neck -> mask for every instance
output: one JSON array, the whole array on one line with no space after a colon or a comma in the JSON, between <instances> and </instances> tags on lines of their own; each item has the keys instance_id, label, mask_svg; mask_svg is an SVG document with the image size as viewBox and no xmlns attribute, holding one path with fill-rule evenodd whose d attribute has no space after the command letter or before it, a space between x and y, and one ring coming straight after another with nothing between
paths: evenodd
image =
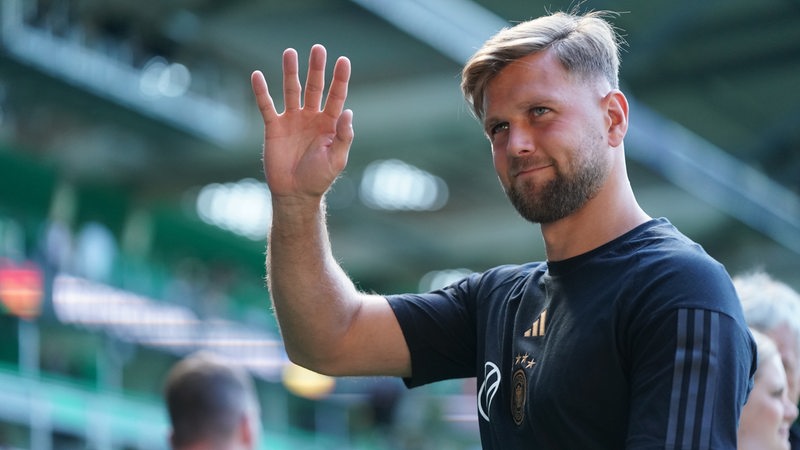
<instances>
[{"instance_id":1,"label":"neck","mask_svg":"<svg viewBox=\"0 0 800 450\"><path fill-rule=\"evenodd\" d=\"M639 206L634 196L623 166L622 171L613 171L606 182L596 196L588 201L578 210L568 216L557 221L540 225L545 244L546 255L549 261L561 261L588 252L620 236L651 219Z\"/></svg>"}]
</instances>

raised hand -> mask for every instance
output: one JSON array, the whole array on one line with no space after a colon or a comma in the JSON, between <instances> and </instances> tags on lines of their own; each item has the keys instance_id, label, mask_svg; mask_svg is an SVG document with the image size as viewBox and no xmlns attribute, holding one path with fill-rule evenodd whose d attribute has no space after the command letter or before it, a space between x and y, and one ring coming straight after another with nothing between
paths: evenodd
<instances>
[{"instance_id":1,"label":"raised hand","mask_svg":"<svg viewBox=\"0 0 800 450\"><path fill-rule=\"evenodd\" d=\"M335 64L332 81L323 108L322 99L325 83L326 49L318 44L312 47L309 58L309 64L304 95L299 77L298 56L294 49L286 49L283 54L283 90L285 109L283 113L277 113L263 74L259 71L252 72L251 80L252 88L264 122L264 137L263 160L265 176L273 198L291 198L297 200L319 200L329 188L346 165L349 149L353 139L352 111L343 109L347 93L350 74L350 61L345 57L339 57Z\"/></svg>"}]
</instances>

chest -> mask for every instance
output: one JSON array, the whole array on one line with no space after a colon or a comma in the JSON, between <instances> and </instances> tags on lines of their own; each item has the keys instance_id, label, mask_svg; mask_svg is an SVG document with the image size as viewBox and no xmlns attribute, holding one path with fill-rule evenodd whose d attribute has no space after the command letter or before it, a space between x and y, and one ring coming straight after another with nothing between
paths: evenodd
<instances>
[{"instance_id":1,"label":"chest","mask_svg":"<svg viewBox=\"0 0 800 450\"><path fill-rule=\"evenodd\" d=\"M502 420L510 434L528 433L535 430L559 428L565 435L571 432L566 429L573 425L577 432L585 432L586 425L601 427L627 417L627 382L623 319L617 311L617 299L611 295L598 292L575 293L532 288L522 295L510 297L502 306L486 311L486 325L481 337L483 347L478 354L484 369L479 375L479 410L484 421L497 426ZM597 408L586 409L586 403L597 404Z\"/></svg>"}]
</instances>

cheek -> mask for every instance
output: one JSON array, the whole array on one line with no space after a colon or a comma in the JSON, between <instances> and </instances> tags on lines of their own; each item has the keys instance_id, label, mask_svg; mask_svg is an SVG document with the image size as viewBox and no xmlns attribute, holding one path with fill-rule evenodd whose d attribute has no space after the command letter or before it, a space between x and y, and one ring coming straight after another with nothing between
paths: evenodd
<instances>
[{"instance_id":1,"label":"cheek","mask_svg":"<svg viewBox=\"0 0 800 450\"><path fill-rule=\"evenodd\" d=\"M763 421L765 429L770 430L775 430L782 424L784 408L782 401L775 398L771 398L763 404L760 412L761 414L761 420Z\"/></svg>"},{"instance_id":2,"label":"cheek","mask_svg":"<svg viewBox=\"0 0 800 450\"><path fill-rule=\"evenodd\" d=\"M504 151L500 150L496 146L492 146L492 158L495 169L498 175L504 182L507 178L508 159Z\"/></svg>"},{"instance_id":3,"label":"cheek","mask_svg":"<svg viewBox=\"0 0 800 450\"><path fill-rule=\"evenodd\" d=\"M747 428L751 431L759 434L770 433L778 427L782 421L783 411L781 402L774 398L769 397L764 393L758 392L756 396L752 396L748 401L743 410L741 422L743 426Z\"/></svg>"}]
</instances>

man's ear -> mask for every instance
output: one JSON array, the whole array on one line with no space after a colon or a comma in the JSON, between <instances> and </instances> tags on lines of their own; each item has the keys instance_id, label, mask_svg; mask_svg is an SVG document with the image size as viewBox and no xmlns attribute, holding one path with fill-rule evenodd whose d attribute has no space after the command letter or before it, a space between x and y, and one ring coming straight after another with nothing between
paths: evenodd
<instances>
[{"instance_id":1,"label":"man's ear","mask_svg":"<svg viewBox=\"0 0 800 450\"><path fill-rule=\"evenodd\" d=\"M629 106L626 97L621 91L614 89L609 92L603 100L606 109L608 140L608 144L612 147L618 147L622 144L628 128L628 118Z\"/></svg>"}]
</instances>

